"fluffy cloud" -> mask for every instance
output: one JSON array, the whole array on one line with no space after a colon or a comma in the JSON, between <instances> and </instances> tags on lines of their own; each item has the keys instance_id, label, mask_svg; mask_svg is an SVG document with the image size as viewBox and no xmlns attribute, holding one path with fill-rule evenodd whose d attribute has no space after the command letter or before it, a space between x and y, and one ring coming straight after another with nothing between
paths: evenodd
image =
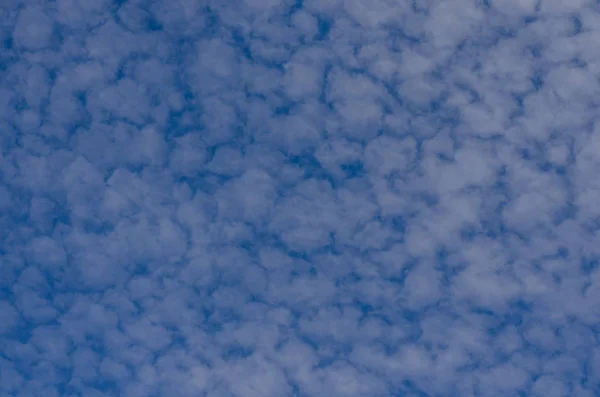
<instances>
[{"instance_id":1,"label":"fluffy cloud","mask_svg":"<svg viewBox=\"0 0 600 397\"><path fill-rule=\"evenodd\" d=\"M347 1L120 1L4 1L0 7L0 273L0 395L72 397L253 396L595 396L600 390L599 308L600 131L598 123L600 12L592 1Z\"/></svg>"}]
</instances>

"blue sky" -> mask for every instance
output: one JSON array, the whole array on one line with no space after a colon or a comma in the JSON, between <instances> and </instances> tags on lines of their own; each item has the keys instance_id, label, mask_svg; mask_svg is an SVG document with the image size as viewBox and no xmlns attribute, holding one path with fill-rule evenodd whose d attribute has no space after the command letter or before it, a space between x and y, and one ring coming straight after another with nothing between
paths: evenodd
<instances>
[{"instance_id":1,"label":"blue sky","mask_svg":"<svg viewBox=\"0 0 600 397\"><path fill-rule=\"evenodd\" d=\"M434 0L416 1L378 0L201 0L2 0L0 10L0 397L49 397L587 397L600 396L600 50L600 5L588 0Z\"/></svg>"}]
</instances>

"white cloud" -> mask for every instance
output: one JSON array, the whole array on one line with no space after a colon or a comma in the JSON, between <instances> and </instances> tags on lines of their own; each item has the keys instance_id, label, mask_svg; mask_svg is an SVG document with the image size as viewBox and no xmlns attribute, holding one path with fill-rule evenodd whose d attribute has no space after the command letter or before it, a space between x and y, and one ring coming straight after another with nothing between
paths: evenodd
<instances>
[{"instance_id":1,"label":"white cloud","mask_svg":"<svg viewBox=\"0 0 600 397\"><path fill-rule=\"evenodd\" d=\"M2 315L3 321L0 330L1 334L5 334L11 331L18 325L19 319L19 314L15 308L11 304L7 302L0 302L0 312Z\"/></svg>"},{"instance_id":2,"label":"white cloud","mask_svg":"<svg viewBox=\"0 0 600 397\"><path fill-rule=\"evenodd\" d=\"M286 1L207 2L59 1L8 2L0 8L3 15L0 96L0 289L0 395L95 396L377 396L593 396L599 384L597 326L599 318L598 169L598 13L591 1L424 2Z\"/></svg>"},{"instance_id":3,"label":"white cloud","mask_svg":"<svg viewBox=\"0 0 600 397\"><path fill-rule=\"evenodd\" d=\"M21 10L18 15L13 33L13 37L15 44L27 50L38 50L49 46L53 38L53 21L41 7L37 6L30 6Z\"/></svg>"}]
</instances>

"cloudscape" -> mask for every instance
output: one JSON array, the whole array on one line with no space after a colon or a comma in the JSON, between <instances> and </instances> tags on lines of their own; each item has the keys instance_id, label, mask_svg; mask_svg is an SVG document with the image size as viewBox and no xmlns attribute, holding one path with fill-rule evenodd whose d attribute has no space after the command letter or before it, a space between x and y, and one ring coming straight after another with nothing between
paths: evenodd
<instances>
[{"instance_id":1,"label":"cloudscape","mask_svg":"<svg viewBox=\"0 0 600 397\"><path fill-rule=\"evenodd\" d=\"M581 0L1 0L0 17L0 397L595 397L600 391L600 2Z\"/></svg>"}]
</instances>

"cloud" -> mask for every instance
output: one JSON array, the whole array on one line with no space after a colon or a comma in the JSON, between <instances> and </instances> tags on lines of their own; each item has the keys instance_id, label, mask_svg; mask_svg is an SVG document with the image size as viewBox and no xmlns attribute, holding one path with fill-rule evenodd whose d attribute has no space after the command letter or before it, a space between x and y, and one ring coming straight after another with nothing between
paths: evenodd
<instances>
[{"instance_id":1,"label":"cloud","mask_svg":"<svg viewBox=\"0 0 600 397\"><path fill-rule=\"evenodd\" d=\"M0 7L0 131L0 395L73 397L252 396L595 396L600 389L598 231L599 154L597 54L599 8L590 1L391 2L329 1L92 1L59 0L54 2L5 1Z\"/></svg>"},{"instance_id":2,"label":"cloud","mask_svg":"<svg viewBox=\"0 0 600 397\"><path fill-rule=\"evenodd\" d=\"M19 12L12 35L15 45L26 50L39 50L50 46L53 38L53 28L54 22L46 12L41 7L31 6L23 9Z\"/></svg>"}]
</instances>

